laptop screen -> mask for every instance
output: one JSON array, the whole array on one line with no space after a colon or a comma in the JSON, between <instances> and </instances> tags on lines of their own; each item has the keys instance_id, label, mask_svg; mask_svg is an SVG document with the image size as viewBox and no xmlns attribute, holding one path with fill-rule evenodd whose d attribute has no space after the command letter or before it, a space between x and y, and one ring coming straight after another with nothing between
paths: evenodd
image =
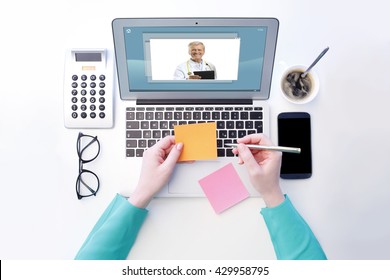
<instances>
[{"instance_id":1,"label":"laptop screen","mask_svg":"<svg viewBox=\"0 0 390 280\"><path fill-rule=\"evenodd\" d=\"M113 33L121 99L228 99L267 99L269 95L276 46L278 23L277 19L263 18L202 18L198 19L190 18L148 18L144 19L114 19L113 24Z\"/></svg>"}]
</instances>

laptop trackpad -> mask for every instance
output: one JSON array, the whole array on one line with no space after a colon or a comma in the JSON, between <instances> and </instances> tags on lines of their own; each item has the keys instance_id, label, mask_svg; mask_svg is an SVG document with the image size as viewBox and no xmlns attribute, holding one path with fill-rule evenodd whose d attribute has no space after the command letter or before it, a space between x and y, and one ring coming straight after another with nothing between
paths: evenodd
<instances>
[{"instance_id":1,"label":"laptop trackpad","mask_svg":"<svg viewBox=\"0 0 390 280\"><path fill-rule=\"evenodd\" d=\"M259 195L251 186L247 173L244 167L240 165L236 164L237 158L226 158L213 161L197 161L193 163L180 163L176 165L175 170L168 184L168 193L179 195L181 194L184 196L205 196L203 191L198 181L216 171L224 166L229 163L233 163L234 166L239 176L248 190L252 196L257 196Z\"/></svg>"},{"instance_id":2,"label":"laptop trackpad","mask_svg":"<svg viewBox=\"0 0 390 280\"><path fill-rule=\"evenodd\" d=\"M204 196L203 191L198 181L208 175L227 164L227 161L219 161L198 161L191 163L181 163L176 165L175 170L168 185L168 192L176 194L183 194Z\"/></svg>"}]
</instances>

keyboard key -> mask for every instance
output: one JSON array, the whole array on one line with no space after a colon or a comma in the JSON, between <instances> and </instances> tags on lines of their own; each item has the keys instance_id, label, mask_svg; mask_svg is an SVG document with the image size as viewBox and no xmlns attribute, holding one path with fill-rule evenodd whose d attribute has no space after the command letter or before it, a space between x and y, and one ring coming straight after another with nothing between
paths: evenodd
<instances>
[{"instance_id":1,"label":"keyboard key","mask_svg":"<svg viewBox=\"0 0 390 280\"><path fill-rule=\"evenodd\" d=\"M253 121L245 121L245 128L248 129L253 129Z\"/></svg>"},{"instance_id":2,"label":"keyboard key","mask_svg":"<svg viewBox=\"0 0 390 280\"><path fill-rule=\"evenodd\" d=\"M147 141L143 139L139 139L141 140L138 140L138 147L142 148L146 148L147 146L146 147Z\"/></svg>"},{"instance_id":3,"label":"keyboard key","mask_svg":"<svg viewBox=\"0 0 390 280\"><path fill-rule=\"evenodd\" d=\"M217 138L223 138L221 139L226 138L228 137L228 135L227 130L220 130L219 133L219 137Z\"/></svg>"},{"instance_id":4,"label":"keyboard key","mask_svg":"<svg viewBox=\"0 0 390 280\"><path fill-rule=\"evenodd\" d=\"M168 122L166 121L160 121L160 127L158 128L163 129L168 129Z\"/></svg>"},{"instance_id":5,"label":"keyboard key","mask_svg":"<svg viewBox=\"0 0 390 280\"><path fill-rule=\"evenodd\" d=\"M126 149L126 157L134 157L135 155L135 149Z\"/></svg>"},{"instance_id":6,"label":"keyboard key","mask_svg":"<svg viewBox=\"0 0 390 280\"><path fill-rule=\"evenodd\" d=\"M217 129L225 129L225 122L223 121L217 121L217 125L216 123Z\"/></svg>"},{"instance_id":7,"label":"keyboard key","mask_svg":"<svg viewBox=\"0 0 390 280\"><path fill-rule=\"evenodd\" d=\"M193 119L196 120L201 120L201 112L199 112L195 111L194 113L193 111Z\"/></svg>"},{"instance_id":8,"label":"keyboard key","mask_svg":"<svg viewBox=\"0 0 390 280\"><path fill-rule=\"evenodd\" d=\"M158 129L158 122L156 121L151 121L150 124L150 129Z\"/></svg>"},{"instance_id":9,"label":"keyboard key","mask_svg":"<svg viewBox=\"0 0 390 280\"><path fill-rule=\"evenodd\" d=\"M146 138L147 139L152 137L152 132L149 130L144 130L143 133L143 138Z\"/></svg>"},{"instance_id":10,"label":"keyboard key","mask_svg":"<svg viewBox=\"0 0 390 280\"><path fill-rule=\"evenodd\" d=\"M163 138L167 136L171 135L171 131L167 130L163 130L162 133L161 137L162 136L161 138Z\"/></svg>"},{"instance_id":11,"label":"keyboard key","mask_svg":"<svg viewBox=\"0 0 390 280\"><path fill-rule=\"evenodd\" d=\"M219 120L220 118L220 112L212 112L212 120Z\"/></svg>"},{"instance_id":12,"label":"keyboard key","mask_svg":"<svg viewBox=\"0 0 390 280\"><path fill-rule=\"evenodd\" d=\"M126 124L127 129L139 129L139 122L137 121L127 121Z\"/></svg>"},{"instance_id":13,"label":"keyboard key","mask_svg":"<svg viewBox=\"0 0 390 280\"><path fill-rule=\"evenodd\" d=\"M172 120L173 118L173 112L165 112L164 115L164 119L167 120Z\"/></svg>"},{"instance_id":14,"label":"keyboard key","mask_svg":"<svg viewBox=\"0 0 390 280\"><path fill-rule=\"evenodd\" d=\"M152 140L148 140L148 147L152 147L153 145L157 143L157 141L153 139Z\"/></svg>"},{"instance_id":15,"label":"keyboard key","mask_svg":"<svg viewBox=\"0 0 390 280\"><path fill-rule=\"evenodd\" d=\"M137 140L126 140L126 147L129 148L133 148L137 147Z\"/></svg>"},{"instance_id":16,"label":"keyboard key","mask_svg":"<svg viewBox=\"0 0 390 280\"><path fill-rule=\"evenodd\" d=\"M240 118L241 120L245 120L249 119L249 113L247 112L241 112L240 114Z\"/></svg>"},{"instance_id":17,"label":"keyboard key","mask_svg":"<svg viewBox=\"0 0 390 280\"><path fill-rule=\"evenodd\" d=\"M247 135L246 131L244 130L238 130L238 137L236 138L241 138Z\"/></svg>"},{"instance_id":18,"label":"keyboard key","mask_svg":"<svg viewBox=\"0 0 390 280\"><path fill-rule=\"evenodd\" d=\"M217 157L225 157L225 149L220 148L218 149L217 150Z\"/></svg>"},{"instance_id":19,"label":"keyboard key","mask_svg":"<svg viewBox=\"0 0 390 280\"><path fill-rule=\"evenodd\" d=\"M240 115L239 116L239 112L231 112L231 119L234 120L238 120Z\"/></svg>"},{"instance_id":20,"label":"keyboard key","mask_svg":"<svg viewBox=\"0 0 390 280\"><path fill-rule=\"evenodd\" d=\"M210 120L211 118L211 113L210 112L206 112L206 111L202 113L202 119L205 120Z\"/></svg>"},{"instance_id":21,"label":"keyboard key","mask_svg":"<svg viewBox=\"0 0 390 280\"><path fill-rule=\"evenodd\" d=\"M254 128L256 129L257 133L262 133L263 131L263 122L261 121L255 121Z\"/></svg>"},{"instance_id":22,"label":"keyboard key","mask_svg":"<svg viewBox=\"0 0 390 280\"><path fill-rule=\"evenodd\" d=\"M161 112L155 112L155 120L163 120L163 115L165 115Z\"/></svg>"},{"instance_id":23,"label":"keyboard key","mask_svg":"<svg viewBox=\"0 0 390 280\"><path fill-rule=\"evenodd\" d=\"M144 112L136 112L136 120L144 120Z\"/></svg>"},{"instance_id":24,"label":"keyboard key","mask_svg":"<svg viewBox=\"0 0 390 280\"><path fill-rule=\"evenodd\" d=\"M174 112L174 120L182 120L182 112Z\"/></svg>"},{"instance_id":25,"label":"keyboard key","mask_svg":"<svg viewBox=\"0 0 390 280\"><path fill-rule=\"evenodd\" d=\"M184 120L192 120L192 112L184 112L183 116L184 118Z\"/></svg>"},{"instance_id":26,"label":"keyboard key","mask_svg":"<svg viewBox=\"0 0 390 280\"><path fill-rule=\"evenodd\" d=\"M135 113L133 112L127 112L126 115L126 119L129 120L135 120Z\"/></svg>"},{"instance_id":27,"label":"keyboard key","mask_svg":"<svg viewBox=\"0 0 390 280\"><path fill-rule=\"evenodd\" d=\"M135 152L136 157L142 157L143 155L144 149L136 149Z\"/></svg>"},{"instance_id":28,"label":"keyboard key","mask_svg":"<svg viewBox=\"0 0 390 280\"><path fill-rule=\"evenodd\" d=\"M235 156L232 151L232 149L226 149L226 156L229 157L234 157Z\"/></svg>"},{"instance_id":29,"label":"keyboard key","mask_svg":"<svg viewBox=\"0 0 390 280\"><path fill-rule=\"evenodd\" d=\"M149 111L145 113L145 119L148 120L153 120L154 118L154 112L151 112Z\"/></svg>"},{"instance_id":30,"label":"keyboard key","mask_svg":"<svg viewBox=\"0 0 390 280\"><path fill-rule=\"evenodd\" d=\"M138 130L129 130L131 131L127 131L126 136L128 138L142 138L142 131Z\"/></svg>"},{"instance_id":31,"label":"keyboard key","mask_svg":"<svg viewBox=\"0 0 390 280\"><path fill-rule=\"evenodd\" d=\"M235 130L229 130L228 135L228 137L232 139L236 139L237 137L237 131Z\"/></svg>"},{"instance_id":32,"label":"keyboard key","mask_svg":"<svg viewBox=\"0 0 390 280\"><path fill-rule=\"evenodd\" d=\"M226 128L229 129L234 129L234 126L235 122L233 121L227 121L226 124Z\"/></svg>"},{"instance_id":33,"label":"keyboard key","mask_svg":"<svg viewBox=\"0 0 390 280\"><path fill-rule=\"evenodd\" d=\"M221 118L224 120L229 120L230 118L230 112L222 112Z\"/></svg>"},{"instance_id":34,"label":"keyboard key","mask_svg":"<svg viewBox=\"0 0 390 280\"><path fill-rule=\"evenodd\" d=\"M141 121L141 129L149 129L149 122L147 121Z\"/></svg>"},{"instance_id":35,"label":"keyboard key","mask_svg":"<svg viewBox=\"0 0 390 280\"><path fill-rule=\"evenodd\" d=\"M260 120L264 117L263 116L262 112L250 112L250 119L253 120Z\"/></svg>"}]
</instances>

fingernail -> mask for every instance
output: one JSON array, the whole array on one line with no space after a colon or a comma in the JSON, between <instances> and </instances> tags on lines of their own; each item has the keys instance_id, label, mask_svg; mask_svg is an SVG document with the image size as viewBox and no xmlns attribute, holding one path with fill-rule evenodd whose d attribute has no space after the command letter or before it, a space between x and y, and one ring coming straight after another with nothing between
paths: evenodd
<instances>
[{"instance_id":1,"label":"fingernail","mask_svg":"<svg viewBox=\"0 0 390 280\"><path fill-rule=\"evenodd\" d=\"M183 143L177 143L176 147L177 149L177 150L181 151L183 147Z\"/></svg>"}]
</instances>

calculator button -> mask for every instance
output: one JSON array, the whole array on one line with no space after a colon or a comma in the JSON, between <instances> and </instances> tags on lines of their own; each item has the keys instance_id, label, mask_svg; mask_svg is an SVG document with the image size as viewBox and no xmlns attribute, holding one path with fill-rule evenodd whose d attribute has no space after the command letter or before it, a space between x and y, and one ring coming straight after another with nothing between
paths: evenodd
<instances>
[{"instance_id":1,"label":"calculator button","mask_svg":"<svg viewBox=\"0 0 390 280\"><path fill-rule=\"evenodd\" d=\"M70 97L72 105L71 106L71 115L73 119L81 118L84 119L103 119L107 118L106 113L106 93L105 89L107 85L106 84L106 76L103 74L72 74L71 77L71 95ZM81 95L78 97L79 93Z\"/></svg>"}]
</instances>

